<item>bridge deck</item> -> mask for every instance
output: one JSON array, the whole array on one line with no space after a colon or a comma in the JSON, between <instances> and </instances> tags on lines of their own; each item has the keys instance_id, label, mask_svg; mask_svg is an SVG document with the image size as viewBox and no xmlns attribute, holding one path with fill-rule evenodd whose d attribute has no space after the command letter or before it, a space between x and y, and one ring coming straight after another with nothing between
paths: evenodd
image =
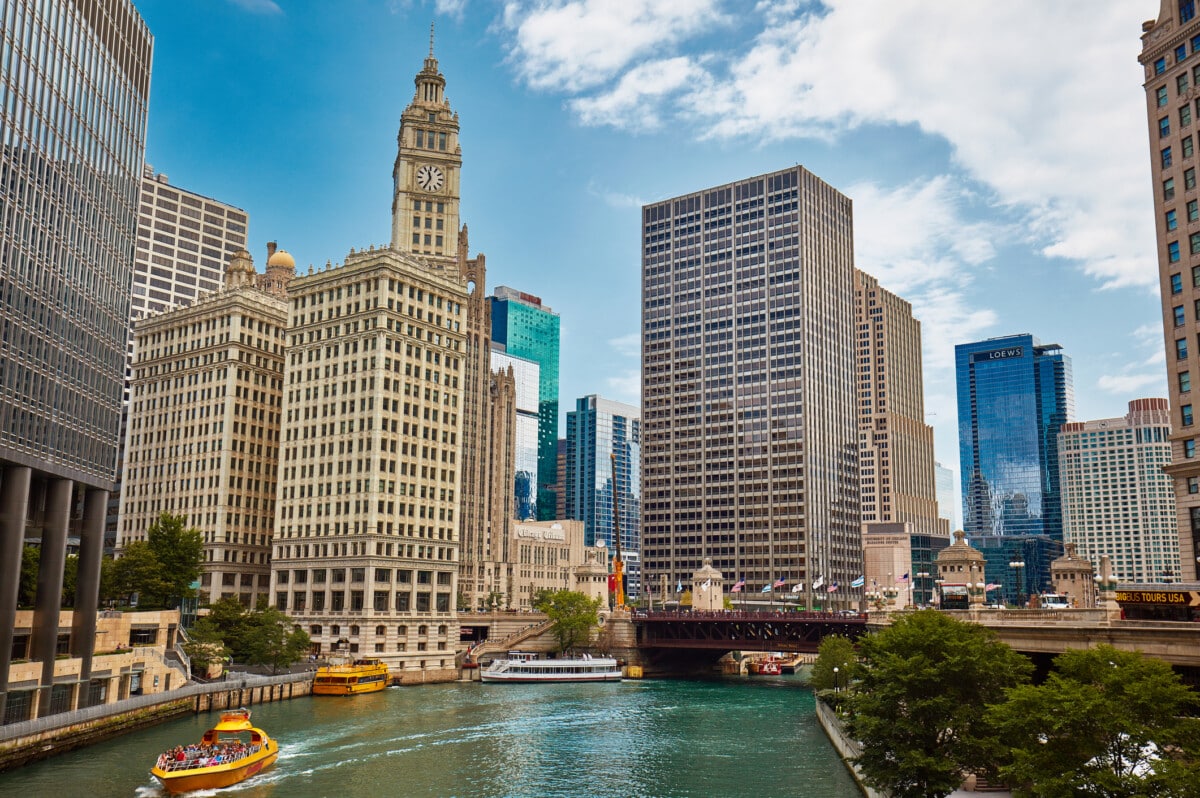
<instances>
[{"instance_id":1,"label":"bridge deck","mask_svg":"<svg viewBox=\"0 0 1200 798\"><path fill-rule=\"evenodd\" d=\"M838 634L853 639L866 632L867 615L814 612L756 612L732 611L728 612L637 612L632 619L638 629L638 647L644 649L695 649L796 652L816 652L823 637Z\"/></svg>"}]
</instances>

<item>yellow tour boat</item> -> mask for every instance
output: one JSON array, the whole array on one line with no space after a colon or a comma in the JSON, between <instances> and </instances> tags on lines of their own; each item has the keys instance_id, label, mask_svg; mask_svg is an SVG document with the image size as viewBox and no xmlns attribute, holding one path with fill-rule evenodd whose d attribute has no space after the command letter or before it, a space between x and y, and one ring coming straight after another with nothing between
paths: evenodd
<instances>
[{"instance_id":1,"label":"yellow tour boat","mask_svg":"<svg viewBox=\"0 0 1200 798\"><path fill-rule=\"evenodd\" d=\"M386 663L371 659L360 659L347 664L340 664L323 666L316 672L312 691L314 695L351 695L381 691L389 685L389 669Z\"/></svg>"},{"instance_id":2,"label":"yellow tour boat","mask_svg":"<svg viewBox=\"0 0 1200 798\"><path fill-rule=\"evenodd\" d=\"M227 787L240 782L273 764L278 756L278 744L263 731L251 725L249 709L243 709L221 712L220 722L205 733L200 743L195 745L179 746L162 754L151 772L170 794Z\"/></svg>"}]
</instances>

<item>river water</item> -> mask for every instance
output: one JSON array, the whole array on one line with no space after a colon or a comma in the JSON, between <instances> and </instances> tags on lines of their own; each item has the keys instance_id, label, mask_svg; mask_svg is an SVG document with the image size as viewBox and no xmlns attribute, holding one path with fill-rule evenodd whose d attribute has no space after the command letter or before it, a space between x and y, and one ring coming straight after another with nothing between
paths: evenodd
<instances>
[{"instance_id":1,"label":"river water","mask_svg":"<svg viewBox=\"0 0 1200 798\"><path fill-rule=\"evenodd\" d=\"M219 794L242 798L375 798L385 796L621 797L808 796L859 798L860 792L816 722L812 694L794 678L702 680L652 680L599 684L520 685L461 683L396 688L357 697L308 697L253 707L253 721L280 742L281 754L273 768ZM188 716L0 775L0 795L20 798L121 797L150 798L164 794L147 772L159 753L175 744L197 741L218 715Z\"/></svg>"}]
</instances>

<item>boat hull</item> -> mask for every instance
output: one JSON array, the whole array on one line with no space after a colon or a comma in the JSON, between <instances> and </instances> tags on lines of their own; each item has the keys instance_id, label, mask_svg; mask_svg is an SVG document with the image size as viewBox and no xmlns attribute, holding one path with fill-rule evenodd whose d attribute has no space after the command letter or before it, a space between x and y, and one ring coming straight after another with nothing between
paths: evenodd
<instances>
[{"instance_id":1,"label":"boat hull","mask_svg":"<svg viewBox=\"0 0 1200 798\"><path fill-rule=\"evenodd\" d=\"M351 665L337 665L322 667L315 673L312 691L313 695L347 696L382 691L388 686L390 679L390 672L387 665L377 661L362 661Z\"/></svg>"},{"instance_id":2,"label":"boat hull","mask_svg":"<svg viewBox=\"0 0 1200 798\"><path fill-rule=\"evenodd\" d=\"M613 681L621 681L623 677L620 672L612 673L580 675L565 676L545 675L520 675L498 674L489 675L485 669L481 674L481 681L499 683L545 683Z\"/></svg>"},{"instance_id":3,"label":"boat hull","mask_svg":"<svg viewBox=\"0 0 1200 798\"><path fill-rule=\"evenodd\" d=\"M586 657L582 659L538 659L534 656L514 651L509 658L495 661L487 668L480 671L481 681L496 683L540 683L621 681L623 677L622 671L615 659Z\"/></svg>"},{"instance_id":4,"label":"boat hull","mask_svg":"<svg viewBox=\"0 0 1200 798\"><path fill-rule=\"evenodd\" d=\"M267 768L275 762L278 756L278 746L272 741L264 749L253 755L233 763L192 769L185 771L164 771L157 767L153 768L151 774L161 783L168 793L175 794L200 790L211 790L235 785Z\"/></svg>"}]
</instances>

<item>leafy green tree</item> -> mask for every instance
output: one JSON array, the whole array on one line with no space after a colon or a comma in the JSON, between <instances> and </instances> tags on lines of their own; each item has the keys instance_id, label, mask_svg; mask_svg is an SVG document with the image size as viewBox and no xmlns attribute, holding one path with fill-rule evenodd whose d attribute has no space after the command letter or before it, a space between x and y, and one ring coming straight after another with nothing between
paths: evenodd
<instances>
[{"instance_id":1,"label":"leafy green tree","mask_svg":"<svg viewBox=\"0 0 1200 798\"><path fill-rule=\"evenodd\" d=\"M161 565L147 541L135 541L125 546L120 558L115 563L113 569L113 585L117 595L123 600L127 600L134 594L138 594L138 606L145 608L158 608L163 606L164 598L169 589L168 583L163 579Z\"/></svg>"},{"instance_id":2,"label":"leafy green tree","mask_svg":"<svg viewBox=\"0 0 1200 798\"><path fill-rule=\"evenodd\" d=\"M546 614L553 623L553 631L559 643L559 650L564 654L580 642L586 641L591 630L598 622L598 614L601 604L601 599L590 599L582 593L568 590L551 591L541 590L535 594L534 608Z\"/></svg>"},{"instance_id":3,"label":"leafy green tree","mask_svg":"<svg viewBox=\"0 0 1200 798\"><path fill-rule=\"evenodd\" d=\"M1019 787L1015 794L1034 796L1161 796L1169 798L1195 795L1200 779L1200 721L1193 717L1200 702L1166 663L1104 645L1092 649L1068 651L1055 658L1054 669L1042 686L1022 685L1009 691L1007 701L991 708L988 715L996 730L996 755L1001 758L1000 777Z\"/></svg>"},{"instance_id":4,"label":"leafy green tree","mask_svg":"<svg viewBox=\"0 0 1200 798\"><path fill-rule=\"evenodd\" d=\"M187 642L183 644L184 651L192 661L193 668L199 671L206 671L213 662L224 662L230 653L221 629L210 615L199 618L189 631Z\"/></svg>"},{"instance_id":5,"label":"leafy green tree","mask_svg":"<svg viewBox=\"0 0 1200 798\"><path fill-rule=\"evenodd\" d=\"M220 633L221 638L233 658L240 662L246 662L249 655L250 642L253 632L251 617L252 613L245 608L236 597L227 594L210 606L208 615L204 616Z\"/></svg>"},{"instance_id":6,"label":"leafy green tree","mask_svg":"<svg viewBox=\"0 0 1200 798\"><path fill-rule=\"evenodd\" d=\"M982 626L961 622L935 610L924 610L897 619L887 628L859 640L859 664L851 669L856 683L848 701L851 716L847 726L852 736L863 744L862 754L855 760L868 784L897 798L945 797L959 787L966 772L989 773L993 765L988 741L992 738L984 719L987 706L1002 702L1005 690L1027 682L1032 667L1028 660L997 640L992 632Z\"/></svg>"},{"instance_id":7,"label":"leafy green tree","mask_svg":"<svg viewBox=\"0 0 1200 798\"><path fill-rule=\"evenodd\" d=\"M64 565L61 606L70 607L74 607L75 595L78 578L78 567L79 559L77 555L70 554L66 556Z\"/></svg>"},{"instance_id":8,"label":"leafy green tree","mask_svg":"<svg viewBox=\"0 0 1200 798\"><path fill-rule=\"evenodd\" d=\"M162 569L160 578L165 586L164 603L194 596L195 592L191 586L200 577L203 552L203 536L199 530L185 527L185 517L163 512L147 531L147 542Z\"/></svg>"},{"instance_id":9,"label":"leafy green tree","mask_svg":"<svg viewBox=\"0 0 1200 798\"><path fill-rule=\"evenodd\" d=\"M33 606L36 597L38 573L40 562L40 546L24 545L22 553L22 559L19 579L18 606Z\"/></svg>"},{"instance_id":10,"label":"leafy green tree","mask_svg":"<svg viewBox=\"0 0 1200 798\"><path fill-rule=\"evenodd\" d=\"M855 663L857 656L853 643L847 638L837 635L831 635L823 639L819 645L817 658L814 662L810 679L811 688L818 691L849 687L851 668ZM833 670L836 666L838 670L836 676Z\"/></svg>"},{"instance_id":11,"label":"leafy green tree","mask_svg":"<svg viewBox=\"0 0 1200 798\"><path fill-rule=\"evenodd\" d=\"M253 665L269 665L273 674L300 660L307 654L311 642L308 634L293 623L291 619L279 610L271 606L266 606L249 614L249 630L246 661Z\"/></svg>"}]
</instances>

